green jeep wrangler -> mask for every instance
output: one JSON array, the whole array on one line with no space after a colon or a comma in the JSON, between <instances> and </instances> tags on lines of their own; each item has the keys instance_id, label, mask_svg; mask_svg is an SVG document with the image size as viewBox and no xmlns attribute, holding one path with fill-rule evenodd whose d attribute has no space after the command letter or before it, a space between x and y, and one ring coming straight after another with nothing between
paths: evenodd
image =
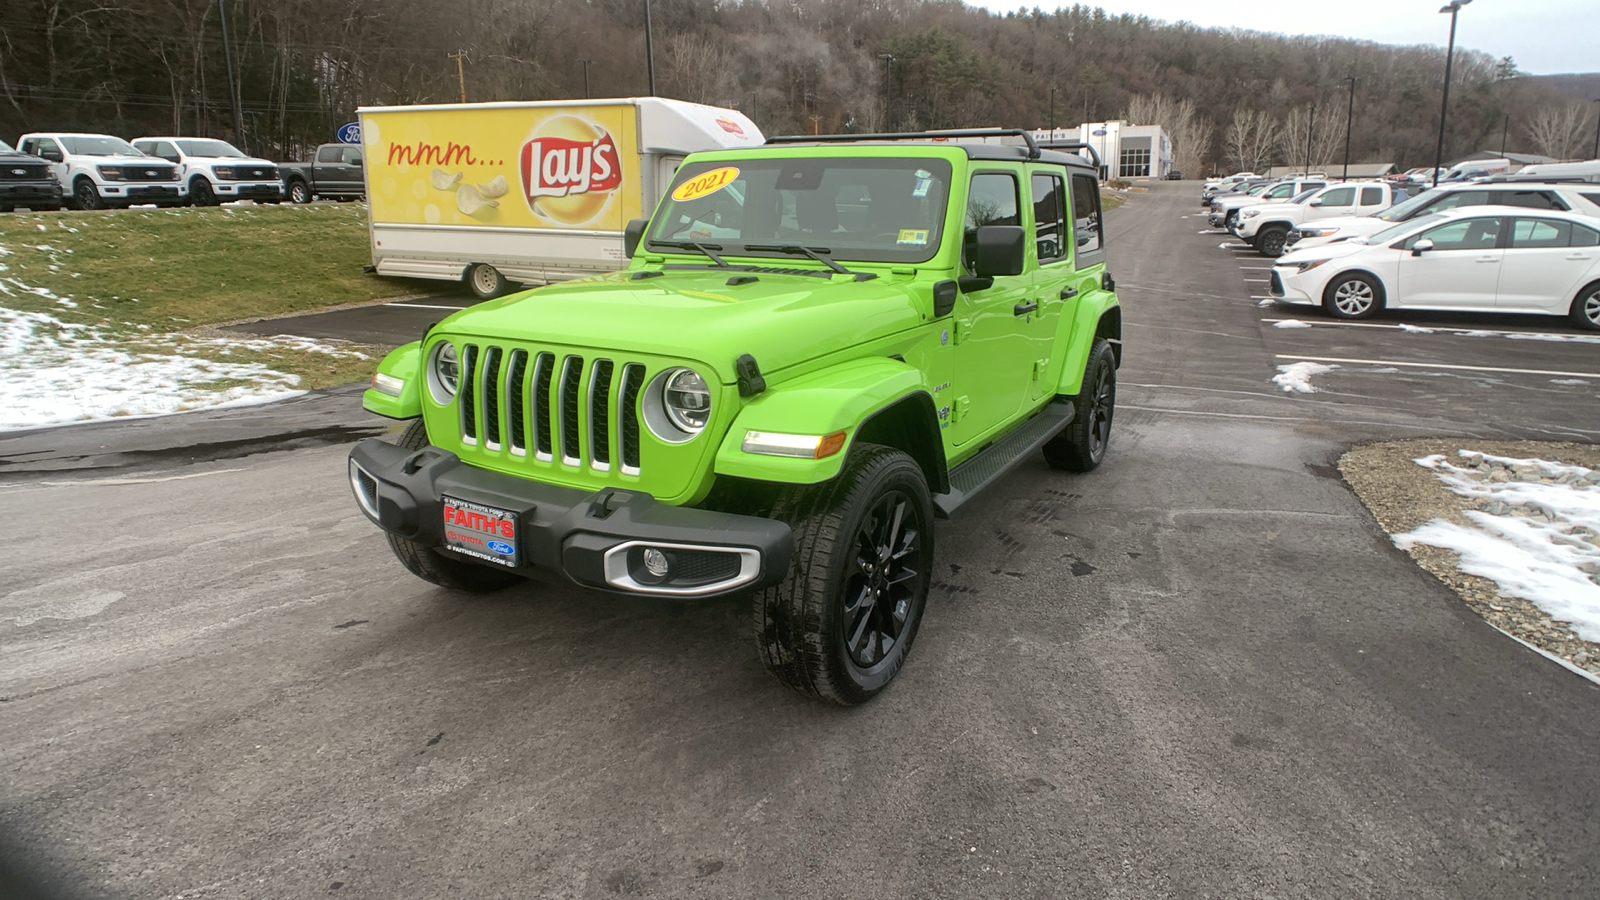
<instances>
[{"instance_id":1,"label":"green jeep wrangler","mask_svg":"<svg viewBox=\"0 0 1600 900\"><path fill-rule=\"evenodd\" d=\"M373 413L413 421L397 443L364 439L349 454L349 477L360 509L387 533L394 554L416 576L449 588L485 592L528 578L554 575L597 590L680 599L753 593L759 654L772 674L801 692L842 704L859 704L883 690L903 664L918 630L934 572L934 524L1037 449L1053 467L1082 473L1100 464L1110 436L1121 347L1121 312L1106 265L1097 169L1076 154L1079 144L1041 146L1022 130L774 138L761 147L689 155L650 220L629 224L627 270L518 293L455 313L384 359L363 402Z\"/></svg>"}]
</instances>

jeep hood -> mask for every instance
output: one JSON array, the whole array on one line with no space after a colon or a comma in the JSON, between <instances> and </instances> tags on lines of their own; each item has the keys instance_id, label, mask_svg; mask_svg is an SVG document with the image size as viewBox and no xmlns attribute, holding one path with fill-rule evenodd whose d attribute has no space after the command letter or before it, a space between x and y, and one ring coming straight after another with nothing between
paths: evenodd
<instances>
[{"instance_id":1,"label":"jeep hood","mask_svg":"<svg viewBox=\"0 0 1600 900\"><path fill-rule=\"evenodd\" d=\"M828 353L918 327L925 322L908 277L890 276L859 282L848 276L821 277L741 271L737 269L667 270L664 275L636 280L626 271L543 287L480 304L451 316L437 327L451 334L700 360L715 367L722 381L732 383L734 360L746 353L753 355L764 373L769 374ZM751 283L728 285L730 277L756 277Z\"/></svg>"}]
</instances>

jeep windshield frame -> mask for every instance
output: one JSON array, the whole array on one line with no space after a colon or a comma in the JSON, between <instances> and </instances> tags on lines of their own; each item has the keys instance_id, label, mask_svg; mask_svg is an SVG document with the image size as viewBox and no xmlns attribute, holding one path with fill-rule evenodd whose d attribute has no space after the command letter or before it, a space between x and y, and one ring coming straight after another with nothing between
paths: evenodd
<instances>
[{"instance_id":1,"label":"jeep windshield frame","mask_svg":"<svg viewBox=\"0 0 1600 900\"><path fill-rule=\"evenodd\" d=\"M664 246L689 242L721 244L723 256L794 259L793 247L827 247L831 259L860 263L913 264L929 262L939 253L948 214L953 167L949 159L925 155L797 155L764 153L735 159L721 158L695 161L680 167L652 219L645 245Z\"/></svg>"}]
</instances>

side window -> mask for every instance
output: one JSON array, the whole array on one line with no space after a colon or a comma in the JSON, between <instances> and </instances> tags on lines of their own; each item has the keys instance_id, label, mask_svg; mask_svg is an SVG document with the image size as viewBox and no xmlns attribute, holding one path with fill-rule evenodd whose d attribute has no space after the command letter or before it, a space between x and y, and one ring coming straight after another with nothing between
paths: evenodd
<instances>
[{"instance_id":1,"label":"side window","mask_svg":"<svg viewBox=\"0 0 1600 900\"><path fill-rule=\"evenodd\" d=\"M1440 212L1465 206L1486 205L1489 201L1488 192L1480 190L1468 191L1463 190L1446 194L1430 207L1429 212Z\"/></svg>"},{"instance_id":2,"label":"side window","mask_svg":"<svg viewBox=\"0 0 1600 900\"><path fill-rule=\"evenodd\" d=\"M1352 187L1344 187L1327 191L1320 196L1319 200L1321 206L1354 206L1356 189Z\"/></svg>"},{"instance_id":3,"label":"side window","mask_svg":"<svg viewBox=\"0 0 1600 900\"><path fill-rule=\"evenodd\" d=\"M172 143L163 141L156 144L154 151L146 151L153 155L175 163L180 161L180 157L175 146Z\"/></svg>"},{"instance_id":4,"label":"side window","mask_svg":"<svg viewBox=\"0 0 1600 900\"><path fill-rule=\"evenodd\" d=\"M1034 211L1036 248L1039 261L1044 262L1065 258L1068 254L1065 239L1067 232L1065 217L1065 183L1060 176L1036 173L1031 176L1032 199Z\"/></svg>"},{"instance_id":5,"label":"side window","mask_svg":"<svg viewBox=\"0 0 1600 900\"><path fill-rule=\"evenodd\" d=\"M1518 218L1514 222L1512 233L1511 247L1519 249L1535 249L1568 248L1571 240L1571 223L1550 220Z\"/></svg>"},{"instance_id":6,"label":"side window","mask_svg":"<svg viewBox=\"0 0 1600 900\"><path fill-rule=\"evenodd\" d=\"M1017 180L1012 174L982 173L972 177L966 214L964 260L970 269L972 262L971 252L974 245L977 227L991 225L1021 225Z\"/></svg>"},{"instance_id":7,"label":"side window","mask_svg":"<svg viewBox=\"0 0 1600 900\"><path fill-rule=\"evenodd\" d=\"M1565 210L1570 209L1560 198L1548 191L1516 191L1503 194L1496 198L1499 202L1509 205L1538 209Z\"/></svg>"},{"instance_id":8,"label":"side window","mask_svg":"<svg viewBox=\"0 0 1600 900\"><path fill-rule=\"evenodd\" d=\"M1585 193L1581 195L1584 199L1598 207L1600 207L1600 193Z\"/></svg>"},{"instance_id":9,"label":"side window","mask_svg":"<svg viewBox=\"0 0 1600 900\"><path fill-rule=\"evenodd\" d=\"M1411 249L1419 240L1426 239L1433 241L1435 251L1458 250L1480 250L1493 249L1497 242L1501 220L1497 218L1475 218L1454 221L1428 230L1407 240L1403 249Z\"/></svg>"},{"instance_id":10,"label":"side window","mask_svg":"<svg viewBox=\"0 0 1600 900\"><path fill-rule=\"evenodd\" d=\"M1309 190L1319 190L1327 186L1326 182L1304 182L1295 193L1302 193Z\"/></svg>"},{"instance_id":11,"label":"side window","mask_svg":"<svg viewBox=\"0 0 1600 900\"><path fill-rule=\"evenodd\" d=\"M1571 228L1571 234L1570 247L1589 247L1600 246L1600 231L1583 226L1574 224Z\"/></svg>"},{"instance_id":12,"label":"side window","mask_svg":"<svg viewBox=\"0 0 1600 900\"><path fill-rule=\"evenodd\" d=\"M364 162L361 149L357 147L343 147L342 152L343 162L348 165L360 165Z\"/></svg>"},{"instance_id":13,"label":"side window","mask_svg":"<svg viewBox=\"0 0 1600 900\"><path fill-rule=\"evenodd\" d=\"M1266 195L1271 198L1281 198L1293 195L1293 183L1274 186Z\"/></svg>"},{"instance_id":14,"label":"side window","mask_svg":"<svg viewBox=\"0 0 1600 900\"><path fill-rule=\"evenodd\" d=\"M341 162L342 156L342 152L340 147L336 145L329 145L319 148L316 158L316 162L328 164L336 164Z\"/></svg>"},{"instance_id":15,"label":"side window","mask_svg":"<svg viewBox=\"0 0 1600 900\"><path fill-rule=\"evenodd\" d=\"M1383 200L1383 189L1378 186L1370 186L1361 188L1361 195L1360 206L1373 206L1382 204Z\"/></svg>"},{"instance_id":16,"label":"side window","mask_svg":"<svg viewBox=\"0 0 1600 900\"><path fill-rule=\"evenodd\" d=\"M1097 181L1091 174L1072 174L1073 232L1080 266L1084 265L1084 255L1102 250L1100 194Z\"/></svg>"}]
</instances>

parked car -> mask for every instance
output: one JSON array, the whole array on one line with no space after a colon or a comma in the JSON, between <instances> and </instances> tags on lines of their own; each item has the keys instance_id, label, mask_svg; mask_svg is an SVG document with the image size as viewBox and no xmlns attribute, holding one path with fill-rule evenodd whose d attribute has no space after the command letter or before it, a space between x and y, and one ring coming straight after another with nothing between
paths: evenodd
<instances>
[{"instance_id":1,"label":"parked car","mask_svg":"<svg viewBox=\"0 0 1600 900\"><path fill-rule=\"evenodd\" d=\"M1473 206L1419 216L1368 237L1287 253L1273 265L1268 292L1285 303L1322 306L1332 317L1363 319L1387 308L1566 315L1579 327L1600 331L1600 218L1560 211L1508 206Z\"/></svg>"},{"instance_id":2,"label":"parked car","mask_svg":"<svg viewBox=\"0 0 1600 900\"><path fill-rule=\"evenodd\" d=\"M1600 187L1577 183L1532 184L1519 182L1484 182L1441 185L1373 215L1315 220L1295 227L1288 237L1287 248L1296 250L1375 234L1393 225L1422 215L1466 206L1503 205L1537 209L1569 210L1588 215L1600 215Z\"/></svg>"},{"instance_id":3,"label":"parked car","mask_svg":"<svg viewBox=\"0 0 1600 900\"><path fill-rule=\"evenodd\" d=\"M1249 172L1242 172L1221 178L1208 179L1202 183L1202 206L1208 205L1210 201L1216 194L1221 193L1239 186L1262 182L1267 179Z\"/></svg>"},{"instance_id":4,"label":"parked car","mask_svg":"<svg viewBox=\"0 0 1600 900\"><path fill-rule=\"evenodd\" d=\"M4 141L0 141L0 212L9 212L20 206L33 211L47 211L60 209L64 202L64 194L60 184L51 174L48 163L35 156L19 152Z\"/></svg>"},{"instance_id":5,"label":"parked car","mask_svg":"<svg viewBox=\"0 0 1600 900\"><path fill-rule=\"evenodd\" d=\"M22 152L40 157L49 163L51 172L75 208L88 210L151 203L164 207L182 206L187 200L187 187L181 181L179 168L171 163L146 155L124 140L110 135L79 133L32 133L21 136L19 148Z\"/></svg>"},{"instance_id":6,"label":"parked car","mask_svg":"<svg viewBox=\"0 0 1600 900\"><path fill-rule=\"evenodd\" d=\"M1438 180L1440 184L1450 182L1471 181L1511 173L1511 163L1509 159L1496 159L1474 160L1462 164L1441 175Z\"/></svg>"},{"instance_id":7,"label":"parked car","mask_svg":"<svg viewBox=\"0 0 1600 900\"><path fill-rule=\"evenodd\" d=\"M284 163L279 165L286 195L294 203L303 204L319 198L343 201L362 199L366 193L364 170L364 149L358 145L337 143L319 145L312 161L301 163Z\"/></svg>"},{"instance_id":8,"label":"parked car","mask_svg":"<svg viewBox=\"0 0 1600 900\"><path fill-rule=\"evenodd\" d=\"M1164 176L1165 180L1182 180L1183 178L1182 172L1178 170L1171 170Z\"/></svg>"},{"instance_id":9,"label":"parked car","mask_svg":"<svg viewBox=\"0 0 1600 900\"><path fill-rule=\"evenodd\" d=\"M1338 183L1327 186L1300 203L1278 203L1247 208L1241 214L1232 232L1266 256L1275 257L1283 254L1289 232L1298 225L1326 218L1360 215L1384 210L1406 196L1403 190L1384 182L1362 182L1358 183Z\"/></svg>"},{"instance_id":10,"label":"parked car","mask_svg":"<svg viewBox=\"0 0 1600 900\"><path fill-rule=\"evenodd\" d=\"M1243 195L1222 195L1213 199L1209 221L1212 226L1231 228L1236 221L1239 213L1245 207L1274 202L1288 202L1307 192L1318 190L1328 185L1326 179L1307 180L1303 179L1290 179L1266 186L1264 190Z\"/></svg>"},{"instance_id":11,"label":"parked car","mask_svg":"<svg viewBox=\"0 0 1600 900\"><path fill-rule=\"evenodd\" d=\"M186 137L141 137L131 142L140 151L178 165L192 203L197 206L214 206L226 201L246 199L274 203L282 199L283 187L276 164L266 160L249 157L227 142L215 139Z\"/></svg>"},{"instance_id":12,"label":"parked car","mask_svg":"<svg viewBox=\"0 0 1600 900\"><path fill-rule=\"evenodd\" d=\"M950 515L1012 467L1040 455L1052 467L1082 473L1098 467L1109 445L1122 340L1121 311L1107 267L1098 168L1058 144L1042 148L1026 131L978 130L857 143L859 135L802 136L687 155L649 221L634 219L627 228L628 271L543 287L457 312L384 359L362 401L369 412L411 421L398 442L364 439L350 450L348 476L359 510L381 528L400 563L425 581L484 592L540 577L640 598L751 597L757 653L776 679L802 693L843 705L864 703L890 684L912 646L935 575L935 517ZM1026 146L961 139L1023 136Z\"/></svg>"}]
</instances>

